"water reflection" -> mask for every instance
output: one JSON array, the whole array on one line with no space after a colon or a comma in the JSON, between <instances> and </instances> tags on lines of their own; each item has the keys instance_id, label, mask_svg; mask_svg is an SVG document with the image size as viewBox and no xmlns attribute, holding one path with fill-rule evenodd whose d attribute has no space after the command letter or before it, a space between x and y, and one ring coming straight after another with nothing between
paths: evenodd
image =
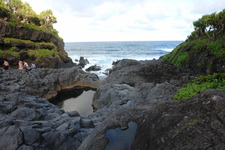
<instances>
[{"instance_id":1,"label":"water reflection","mask_svg":"<svg viewBox=\"0 0 225 150\"><path fill-rule=\"evenodd\" d=\"M129 128L128 129L123 131L119 128L113 129L108 130L106 133L106 137L108 137L110 141L109 142L107 145L106 150L129 150L131 145L134 140L135 134L136 134L137 124L133 122L131 122L128 124Z\"/></svg>"},{"instance_id":2,"label":"water reflection","mask_svg":"<svg viewBox=\"0 0 225 150\"><path fill-rule=\"evenodd\" d=\"M61 93L57 98L56 97L57 101L52 102L60 108L62 108L66 111L72 111L76 110L82 116L87 116L92 113L93 113L92 100L93 96L95 92L96 91L90 90L87 91L80 89L77 90L64 92L63 94Z\"/></svg>"}]
</instances>

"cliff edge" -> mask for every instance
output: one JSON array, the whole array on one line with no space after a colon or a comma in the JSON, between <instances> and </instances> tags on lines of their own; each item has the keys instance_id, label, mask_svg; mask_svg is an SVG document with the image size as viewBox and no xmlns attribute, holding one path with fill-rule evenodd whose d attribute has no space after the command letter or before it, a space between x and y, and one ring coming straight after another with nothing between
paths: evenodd
<instances>
[{"instance_id":1,"label":"cliff edge","mask_svg":"<svg viewBox=\"0 0 225 150\"><path fill-rule=\"evenodd\" d=\"M16 66L18 62L18 60L25 60L29 63L33 62L37 64L38 67L56 68L60 65L67 64L71 64L72 62L71 58L69 58L65 50L64 49L64 43L62 39L51 33L45 32L47 31L38 30L30 28L20 25L12 25L6 21L2 20L0 20L0 57L1 61L6 60L8 61L11 67Z\"/></svg>"}]
</instances>

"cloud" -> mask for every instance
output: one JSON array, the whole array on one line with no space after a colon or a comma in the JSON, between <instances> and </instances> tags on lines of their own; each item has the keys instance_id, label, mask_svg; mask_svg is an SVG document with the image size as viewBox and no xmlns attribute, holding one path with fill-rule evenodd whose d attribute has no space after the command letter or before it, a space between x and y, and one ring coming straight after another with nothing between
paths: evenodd
<instances>
[{"instance_id":1,"label":"cloud","mask_svg":"<svg viewBox=\"0 0 225 150\"><path fill-rule=\"evenodd\" d=\"M207 14L212 14L210 13L221 11L223 9L224 9L225 4L225 0L203 0L205 1L199 0L193 0L192 12L198 14L204 15Z\"/></svg>"},{"instance_id":2,"label":"cloud","mask_svg":"<svg viewBox=\"0 0 225 150\"><path fill-rule=\"evenodd\" d=\"M49 9L53 10L54 15L58 18L58 23L53 26L59 31L61 37L66 41L102 41L111 40L109 41L126 40L185 40L188 35L193 31L192 22L196 20L203 15L217 11L221 11L225 3L225 0L169 0L171 1L165 0L81 0L40 0L36 1L32 0L24 0L30 3L33 8L38 11Z\"/></svg>"}]
</instances>

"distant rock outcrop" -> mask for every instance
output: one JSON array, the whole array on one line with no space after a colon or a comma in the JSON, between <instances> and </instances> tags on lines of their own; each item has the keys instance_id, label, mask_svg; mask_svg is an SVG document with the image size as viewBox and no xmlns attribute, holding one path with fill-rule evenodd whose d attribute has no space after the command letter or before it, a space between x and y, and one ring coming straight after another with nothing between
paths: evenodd
<instances>
[{"instance_id":1,"label":"distant rock outcrop","mask_svg":"<svg viewBox=\"0 0 225 150\"><path fill-rule=\"evenodd\" d=\"M101 67L96 65L93 65L84 70L89 71L97 71L101 70Z\"/></svg>"}]
</instances>

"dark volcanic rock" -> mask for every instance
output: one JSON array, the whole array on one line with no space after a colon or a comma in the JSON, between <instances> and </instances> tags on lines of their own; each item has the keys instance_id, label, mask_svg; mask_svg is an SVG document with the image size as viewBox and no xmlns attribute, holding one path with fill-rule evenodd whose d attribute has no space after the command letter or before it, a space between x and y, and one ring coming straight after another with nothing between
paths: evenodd
<instances>
[{"instance_id":1,"label":"dark volcanic rock","mask_svg":"<svg viewBox=\"0 0 225 150\"><path fill-rule=\"evenodd\" d=\"M85 57L80 57L78 66L81 66L83 69L88 63L89 65L89 61L86 59L83 58Z\"/></svg>"},{"instance_id":2,"label":"dark volcanic rock","mask_svg":"<svg viewBox=\"0 0 225 150\"><path fill-rule=\"evenodd\" d=\"M90 119L81 117L74 113L67 113L50 103L45 99L40 98L20 93L11 94L3 95L7 93L0 92L1 95L0 100L0 109L1 107L0 116L0 131L1 135L0 140L0 145L1 149L10 149L14 150L19 149L65 149L63 148L72 149L77 149L81 143L82 140L87 136L94 126ZM89 122L91 123L86 123L84 129L82 126L83 122ZM83 136L79 135L83 132Z\"/></svg>"},{"instance_id":3,"label":"dark volcanic rock","mask_svg":"<svg viewBox=\"0 0 225 150\"><path fill-rule=\"evenodd\" d=\"M9 149L13 150L20 149L33 149L37 150L44 149L77 149L81 143L90 133L90 132L95 126L92 120L87 117L81 117L77 111L67 112L50 103L47 99L49 99L57 95L57 93L63 90L67 90L84 87L95 88L99 86L100 82L97 76L98 75L86 73L76 66L72 68L58 69L34 69L30 71L15 69L11 69L7 71L0 71L0 131L1 135L0 140L0 149ZM46 99L40 97L42 97L48 98Z\"/></svg>"},{"instance_id":4,"label":"dark volcanic rock","mask_svg":"<svg viewBox=\"0 0 225 150\"><path fill-rule=\"evenodd\" d=\"M111 115L107 117L103 123L96 127L83 143L79 149L88 149L93 150L95 149L104 150L108 141L106 137L104 136L107 130L116 127L122 127L132 121L137 123L137 130L134 141L131 146L131 149L140 149L144 150L151 149L178 149L176 150L185 149L223 149L225 145L224 143L225 135L223 134L225 130L224 123L224 117L225 113L224 109L225 105L225 99L224 90L212 90L208 91L205 91L200 94L188 99L181 101L169 101L156 104L152 103L145 103L145 107L138 105L138 107L122 108L119 109Z\"/></svg>"},{"instance_id":5,"label":"dark volcanic rock","mask_svg":"<svg viewBox=\"0 0 225 150\"><path fill-rule=\"evenodd\" d=\"M101 67L96 65L92 65L94 66L90 66L90 67L85 70L87 71L97 71L101 70Z\"/></svg>"},{"instance_id":6,"label":"dark volcanic rock","mask_svg":"<svg viewBox=\"0 0 225 150\"><path fill-rule=\"evenodd\" d=\"M123 66L119 65L119 66L116 65L109 76L99 88L96 92L94 99L93 106L97 109L101 108L107 105L115 105L113 104L120 105L129 101L138 100L144 100L148 99L156 101L171 100L177 89L181 87L193 77L189 75L183 70L165 62L162 62L158 60L152 61L140 62L132 60L123 60ZM112 103L116 101L118 103Z\"/></svg>"},{"instance_id":7,"label":"dark volcanic rock","mask_svg":"<svg viewBox=\"0 0 225 150\"><path fill-rule=\"evenodd\" d=\"M0 87L1 91L14 92L21 92L26 93L32 95L39 96L48 99L50 99L56 96L58 92L62 91L63 90L69 90L73 89L77 87L80 88L80 87L87 88L96 88L99 86L100 82L97 75L93 74L86 73L79 68L77 67L71 67L73 68L50 69L42 68L34 69L30 71L15 69L11 69L2 73L2 77L5 81L0 82Z\"/></svg>"},{"instance_id":8,"label":"dark volcanic rock","mask_svg":"<svg viewBox=\"0 0 225 150\"><path fill-rule=\"evenodd\" d=\"M215 90L205 91L200 94L182 101L173 101L172 98L178 88L182 87L193 78L186 71L165 62L158 60L137 62L129 60L123 60L122 64L116 65L109 76L98 89L94 97L93 105L97 110L94 114L90 115L96 126L96 127L92 132L85 140L79 148L81 150L85 149L92 150L96 149L105 150L108 140L105 136L107 130L119 127L122 128L127 127L128 123L132 121L137 124L137 130L134 141L131 146L131 149L142 149L140 150L154 149L223 149L224 145L224 134L225 129L224 125L224 117L225 113L224 109L225 105L225 99L224 90Z\"/></svg>"},{"instance_id":9,"label":"dark volcanic rock","mask_svg":"<svg viewBox=\"0 0 225 150\"><path fill-rule=\"evenodd\" d=\"M86 73L77 67L61 69L38 69L27 72L24 70L11 70L0 73L0 132L2 136L0 138L0 147L4 149L68 149L91 150L104 150L110 140L105 137L107 130L117 128L126 129L131 121L137 123L137 129L131 149L139 149L143 150L152 149L156 150L161 149L223 149L225 146L225 126L225 94L224 90L207 90L193 97L180 101L173 101L173 96L178 88L183 87L188 81L192 80L194 76L182 69L160 60L146 61L124 60L115 64L108 77L101 84L97 76L93 74ZM51 98L55 96L59 91L64 90L73 89L77 87L85 87L98 88L93 99L93 105L96 111L87 117L81 117L77 111L65 112L47 101L47 100L39 97ZM31 94L36 96L27 95Z\"/></svg>"}]
</instances>

